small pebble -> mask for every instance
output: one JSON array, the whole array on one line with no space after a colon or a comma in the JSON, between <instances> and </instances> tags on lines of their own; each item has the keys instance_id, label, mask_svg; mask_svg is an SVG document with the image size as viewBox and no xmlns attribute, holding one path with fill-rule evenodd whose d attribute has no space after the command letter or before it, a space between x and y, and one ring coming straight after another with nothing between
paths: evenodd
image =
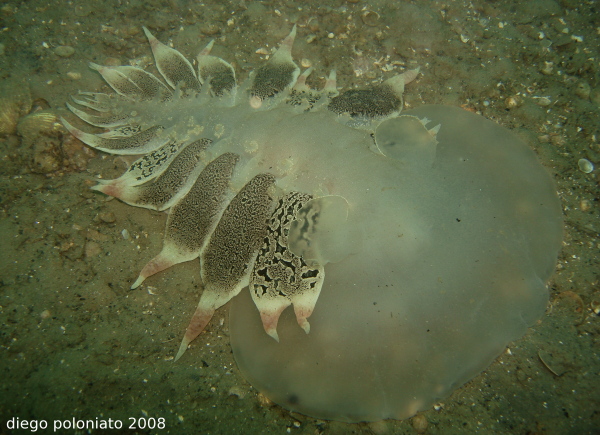
<instances>
[{"instance_id":1,"label":"small pebble","mask_svg":"<svg viewBox=\"0 0 600 435\"><path fill-rule=\"evenodd\" d=\"M241 399L243 399L245 397L246 393L245 389L239 386L233 386L228 390L228 394L231 396L235 396Z\"/></svg>"},{"instance_id":2,"label":"small pebble","mask_svg":"<svg viewBox=\"0 0 600 435\"><path fill-rule=\"evenodd\" d=\"M420 414L416 414L412 419L412 425L416 432L419 434L425 433L428 427L428 422L424 415Z\"/></svg>"},{"instance_id":3,"label":"small pebble","mask_svg":"<svg viewBox=\"0 0 600 435\"><path fill-rule=\"evenodd\" d=\"M137 35L141 33L141 30L139 26L129 26L126 30L127 34L131 36L133 36Z\"/></svg>"},{"instance_id":4,"label":"small pebble","mask_svg":"<svg viewBox=\"0 0 600 435\"><path fill-rule=\"evenodd\" d=\"M540 70L541 73L545 75L549 75L552 74L554 66L554 64L553 62L545 61L544 64Z\"/></svg>"},{"instance_id":5,"label":"small pebble","mask_svg":"<svg viewBox=\"0 0 600 435\"><path fill-rule=\"evenodd\" d=\"M592 300L590 304L591 307L593 312L597 315L600 315L600 292L596 292L596 294L595 296Z\"/></svg>"},{"instance_id":6,"label":"small pebble","mask_svg":"<svg viewBox=\"0 0 600 435\"><path fill-rule=\"evenodd\" d=\"M593 163L586 159L580 159L578 162L578 166L581 171L585 173L589 173L593 172L594 168L594 167Z\"/></svg>"},{"instance_id":7,"label":"small pebble","mask_svg":"<svg viewBox=\"0 0 600 435\"><path fill-rule=\"evenodd\" d=\"M219 26L213 23L208 23L201 26L200 31L205 35L211 36L217 34L220 30Z\"/></svg>"},{"instance_id":8,"label":"small pebble","mask_svg":"<svg viewBox=\"0 0 600 435\"><path fill-rule=\"evenodd\" d=\"M75 49L73 47L69 46L59 46L54 49L54 53L60 57L61 57L65 58L70 57L75 53Z\"/></svg>"},{"instance_id":9,"label":"small pebble","mask_svg":"<svg viewBox=\"0 0 600 435\"><path fill-rule=\"evenodd\" d=\"M362 20L364 24L368 26L373 27L377 26L379 23L379 19L380 17L378 13L373 11L364 11L362 15Z\"/></svg>"},{"instance_id":10,"label":"small pebble","mask_svg":"<svg viewBox=\"0 0 600 435\"><path fill-rule=\"evenodd\" d=\"M99 213L98 217L102 222L107 223L113 223L116 221L116 217L114 213L112 212L101 212L103 213Z\"/></svg>"},{"instance_id":11,"label":"small pebble","mask_svg":"<svg viewBox=\"0 0 600 435\"><path fill-rule=\"evenodd\" d=\"M585 199L582 199L580 203L580 207L581 211L586 212L590 211L591 209L591 203L589 200Z\"/></svg>"},{"instance_id":12,"label":"small pebble","mask_svg":"<svg viewBox=\"0 0 600 435\"><path fill-rule=\"evenodd\" d=\"M547 97L534 97L534 99L537 105L544 107L551 105L552 101Z\"/></svg>"},{"instance_id":13,"label":"small pebble","mask_svg":"<svg viewBox=\"0 0 600 435\"><path fill-rule=\"evenodd\" d=\"M579 81L576 85L574 89L574 93L579 97L585 100L589 100L591 92L591 86L585 81Z\"/></svg>"},{"instance_id":14,"label":"small pebble","mask_svg":"<svg viewBox=\"0 0 600 435\"><path fill-rule=\"evenodd\" d=\"M307 24L307 26L310 32L318 32L320 29L320 27L318 19L314 18L310 18Z\"/></svg>"},{"instance_id":15,"label":"small pebble","mask_svg":"<svg viewBox=\"0 0 600 435\"><path fill-rule=\"evenodd\" d=\"M505 104L507 109L512 109L518 107L520 104L520 100L516 97L510 97L505 100Z\"/></svg>"}]
</instances>

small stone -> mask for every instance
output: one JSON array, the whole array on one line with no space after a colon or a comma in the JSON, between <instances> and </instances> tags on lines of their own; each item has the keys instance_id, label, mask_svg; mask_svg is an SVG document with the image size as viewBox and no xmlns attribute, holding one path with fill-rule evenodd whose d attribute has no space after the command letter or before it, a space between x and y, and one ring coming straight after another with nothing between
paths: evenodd
<instances>
[{"instance_id":1,"label":"small stone","mask_svg":"<svg viewBox=\"0 0 600 435\"><path fill-rule=\"evenodd\" d=\"M581 211L586 212L590 211L592 207L590 201L586 199L582 199L580 203L580 207Z\"/></svg>"},{"instance_id":2,"label":"small stone","mask_svg":"<svg viewBox=\"0 0 600 435\"><path fill-rule=\"evenodd\" d=\"M520 99L519 99L516 97L508 97L505 101L506 108L508 109L512 109L518 107L520 104Z\"/></svg>"},{"instance_id":3,"label":"small stone","mask_svg":"<svg viewBox=\"0 0 600 435\"><path fill-rule=\"evenodd\" d=\"M368 423L368 428L370 432L374 435L385 435L390 433L390 431L387 422L384 420L381 420L377 421Z\"/></svg>"},{"instance_id":4,"label":"small stone","mask_svg":"<svg viewBox=\"0 0 600 435\"><path fill-rule=\"evenodd\" d=\"M555 133L554 133L550 135L550 141L553 145L558 146L564 146L566 143L566 139L563 135Z\"/></svg>"},{"instance_id":5,"label":"small stone","mask_svg":"<svg viewBox=\"0 0 600 435\"><path fill-rule=\"evenodd\" d=\"M307 24L307 26L310 32L313 33L318 32L320 29L320 25L318 19L313 17L314 18L310 18Z\"/></svg>"},{"instance_id":6,"label":"small stone","mask_svg":"<svg viewBox=\"0 0 600 435\"><path fill-rule=\"evenodd\" d=\"M592 300L590 304L592 310L596 315L600 315L600 292L596 292L593 296L592 294Z\"/></svg>"},{"instance_id":7,"label":"small stone","mask_svg":"<svg viewBox=\"0 0 600 435\"><path fill-rule=\"evenodd\" d=\"M141 30L139 26L129 26L126 31L128 35L133 36L140 34Z\"/></svg>"},{"instance_id":8,"label":"small stone","mask_svg":"<svg viewBox=\"0 0 600 435\"><path fill-rule=\"evenodd\" d=\"M549 75L552 74L554 66L554 63L550 61L545 61L544 64L541 69L540 72L545 75Z\"/></svg>"},{"instance_id":9,"label":"small stone","mask_svg":"<svg viewBox=\"0 0 600 435\"><path fill-rule=\"evenodd\" d=\"M60 57L61 57L65 58L70 57L75 53L75 49L73 47L69 46L59 46L54 49L54 53Z\"/></svg>"},{"instance_id":10,"label":"small stone","mask_svg":"<svg viewBox=\"0 0 600 435\"><path fill-rule=\"evenodd\" d=\"M102 222L107 223L113 223L116 221L116 217L114 213L112 212L101 212L103 213L99 213L98 217Z\"/></svg>"},{"instance_id":11,"label":"small stone","mask_svg":"<svg viewBox=\"0 0 600 435\"><path fill-rule=\"evenodd\" d=\"M82 74L78 72L69 71L68 73L67 71L67 75L70 79L75 80L81 80L82 76Z\"/></svg>"},{"instance_id":12,"label":"small stone","mask_svg":"<svg viewBox=\"0 0 600 435\"><path fill-rule=\"evenodd\" d=\"M368 26L373 27L377 26L379 23L379 19L380 17L378 13L373 11L364 11L362 15L362 20L364 24Z\"/></svg>"},{"instance_id":13,"label":"small stone","mask_svg":"<svg viewBox=\"0 0 600 435\"><path fill-rule=\"evenodd\" d=\"M412 425L415 430L418 434L421 434L426 432L428 426L428 422L424 415L420 414L416 414L412 419Z\"/></svg>"},{"instance_id":14,"label":"small stone","mask_svg":"<svg viewBox=\"0 0 600 435\"><path fill-rule=\"evenodd\" d=\"M574 89L574 93L579 97L585 100L589 100L591 92L591 86L586 81L580 80L576 85Z\"/></svg>"},{"instance_id":15,"label":"small stone","mask_svg":"<svg viewBox=\"0 0 600 435\"><path fill-rule=\"evenodd\" d=\"M260 406L266 408L273 406L273 402L261 393L258 393L257 396L257 400Z\"/></svg>"},{"instance_id":16,"label":"small stone","mask_svg":"<svg viewBox=\"0 0 600 435\"><path fill-rule=\"evenodd\" d=\"M243 399L245 397L246 393L246 392L242 387L235 385L237 386L233 386L229 389L228 394L231 396L235 396L239 398L239 399Z\"/></svg>"},{"instance_id":17,"label":"small stone","mask_svg":"<svg viewBox=\"0 0 600 435\"><path fill-rule=\"evenodd\" d=\"M546 107L552 104L551 98L543 96L545 97L534 97L536 104L542 107Z\"/></svg>"},{"instance_id":18,"label":"small stone","mask_svg":"<svg viewBox=\"0 0 600 435\"><path fill-rule=\"evenodd\" d=\"M594 168L594 167L593 163L586 159L580 159L578 162L578 166L580 170L581 171L585 173L589 173L593 172Z\"/></svg>"},{"instance_id":19,"label":"small stone","mask_svg":"<svg viewBox=\"0 0 600 435\"><path fill-rule=\"evenodd\" d=\"M211 36L217 34L220 30L219 26L213 23L209 23L204 25L200 28L201 33L205 35Z\"/></svg>"}]
</instances>

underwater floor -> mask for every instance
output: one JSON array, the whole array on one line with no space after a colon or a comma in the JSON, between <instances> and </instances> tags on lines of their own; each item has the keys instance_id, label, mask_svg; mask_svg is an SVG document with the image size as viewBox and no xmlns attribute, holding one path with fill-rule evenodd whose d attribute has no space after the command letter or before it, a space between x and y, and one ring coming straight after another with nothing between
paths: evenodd
<instances>
[{"instance_id":1,"label":"underwater floor","mask_svg":"<svg viewBox=\"0 0 600 435\"><path fill-rule=\"evenodd\" d=\"M600 74L599 43L600 15L595 1L541 0L518 3L506 0L402 1L324 0L318 2L246 1L149 1L61 2L8 0L0 5L0 204L0 377L0 433L27 433L13 429L18 419L55 422L83 420L123 422L123 429L105 433L186 433L411 434L505 433L526 434L593 434L600 429L600 323L598 169L589 166L600 164ZM79 90L99 90L104 85L99 75L88 68L88 63L119 65L135 59L145 67L152 57L141 28L145 25L192 60L211 38L217 39L213 53L230 61L243 77L260 63L296 22L299 36L293 53L297 63L315 68L310 80L316 87L331 69L337 69L338 85L346 89L383 80L406 68L420 66L422 75L405 90L405 107L444 103L476 112L514 131L533 148L556 182L565 217L564 246L549 286L550 300L545 316L483 372L436 406L408 420L350 424L312 419L272 404L245 381L236 367L229 343L227 306L218 311L206 331L192 345L202 357L172 362L202 287L196 262L184 263L161 273L136 290L128 289L142 267L161 247L166 214L133 208L90 190L95 175L118 175L125 165L119 158L90 151L39 117L31 117L15 132L15 123L29 112L28 92L34 108L51 109L57 114L66 113L65 102ZM139 427L144 424L165 424L159 428ZM134 421L138 428L126 429Z\"/></svg>"}]
</instances>

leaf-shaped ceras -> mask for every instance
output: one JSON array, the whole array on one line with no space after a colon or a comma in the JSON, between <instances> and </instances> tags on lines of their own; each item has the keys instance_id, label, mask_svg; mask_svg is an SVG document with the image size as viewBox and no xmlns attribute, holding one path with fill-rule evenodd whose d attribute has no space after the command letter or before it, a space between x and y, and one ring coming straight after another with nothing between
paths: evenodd
<instances>
[{"instance_id":1,"label":"leaf-shaped ceras","mask_svg":"<svg viewBox=\"0 0 600 435\"><path fill-rule=\"evenodd\" d=\"M311 315L324 282L325 264L334 257L320 256L303 257L303 252L321 252L327 237L292 253L287 236L301 208L309 201L342 194L330 189L336 183L315 177L302 178L313 161L305 155L304 132L297 132L289 142L284 134L271 132L286 118L305 124L300 117L320 115L362 131L368 139L381 120L398 115L405 83L415 78L416 70L392 77L378 87L338 94L335 71L331 72L321 91L310 89L306 83L310 68L301 73L291 54L296 31L295 26L267 63L252 73L244 84L237 86L235 70L228 62L210 54L213 40L198 55L198 73L182 54L160 42L145 28L160 76L133 66L110 67L90 64L117 94L83 93L67 107L83 122L106 131L99 134L88 133L63 120L64 124L72 134L92 148L112 154L141 156L116 180L99 180L94 189L135 206L161 210L169 209L162 251L147 263L131 287L136 288L148 277L175 264L199 258L204 289L175 359L180 358L189 344L206 326L215 311L248 285L267 334L278 341L277 323L282 310L293 304L298 324L308 334L310 327L307 318ZM374 104L368 95L375 95L378 104Z\"/></svg>"}]
</instances>

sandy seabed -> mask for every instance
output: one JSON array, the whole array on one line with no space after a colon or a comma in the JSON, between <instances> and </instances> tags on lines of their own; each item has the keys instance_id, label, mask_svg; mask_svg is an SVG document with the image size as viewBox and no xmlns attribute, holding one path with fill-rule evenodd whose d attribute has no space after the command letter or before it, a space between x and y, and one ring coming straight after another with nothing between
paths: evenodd
<instances>
[{"instance_id":1,"label":"sandy seabed","mask_svg":"<svg viewBox=\"0 0 600 435\"><path fill-rule=\"evenodd\" d=\"M260 63L296 22L299 28L293 57L304 67L313 65L312 84L319 87L329 70L336 68L340 88L379 82L407 67L421 66L421 76L405 90L405 105L448 104L478 112L515 132L532 147L556 181L565 216L565 240L556 271L549 284L550 302L546 314L523 339L514 342L490 367L437 406L409 420L350 425L313 419L286 411L263 398L240 375L229 347L227 306L217 312L206 333L194 342L186 359L174 364L172 360L202 289L196 261L179 265L152 278L135 291L128 290L143 265L160 250L166 214L136 209L88 190L93 176L116 177L125 168L122 159L91 152L56 132L43 145L29 137L26 130L0 137L0 233L3 251L0 261L0 374L0 421L3 433L12 433L9 422L45 422L51 427L55 421L119 420L124 425L114 433L358 433L433 434L478 433L592 434L600 425L598 340L600 336L598 270L598 169L586 174L577 165L582 158L598 166L600 95L598 45L599 16L594 1L544 0L518 4L508 1L384 1L256 2L120 1L59 3L6 1L0 8L0 84L6 95L15 95L6 89L25 84L30 90L34 106L63 114L69 95L105 87L99 75L86 67L90 61L102 64L126 64L131 58L144 67L151 63L151 53L140 26L147 25L162 42L169 42L192 60L211 38L217 39L213 53L230 61L243 78ZM163 418L166 427L151 426ZM63 434L78 429L62 427Z\"/></svg>"}]
</instances>

